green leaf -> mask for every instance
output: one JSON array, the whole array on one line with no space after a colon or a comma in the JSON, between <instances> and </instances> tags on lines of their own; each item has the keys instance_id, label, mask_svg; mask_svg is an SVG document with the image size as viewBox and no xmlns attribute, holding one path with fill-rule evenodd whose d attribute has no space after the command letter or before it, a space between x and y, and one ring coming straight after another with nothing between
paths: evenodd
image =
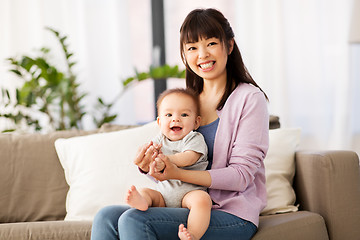
<instances>
[{"instance_id":1,"label":"green leaf","mask_svg":"<svg viewBox=\"0 0 360 240\"><path fill-rule=\"evenodd\" d=\"M78 99L81 100L89 94L85 93L81 95Z\"/></svg>"},{"instance_id":2,"label":"green leaf","mask_svg":"<svg viewBox=\"0 0 360 240\"><path fill-rule=\"evenodd\" d=\"M10 64L13 65L18 65L18 61L16 59L12 58L8 58L5 60L10 61Z\"/></svg>"},{"instance_id":3,"label":"green leaf","mask_svg":"<svg viewBox=\"0 0 360 240\"><path fill-rule=\"evenodd\" d=\"M134 77L130 77L128 78L124 81L123 82L123 86L127 86L129 84L134 80L136 79Z\"/></svg>"},{"instance_id":4,"label":"green leaf","mask_svg":"<svg viewBox=\"0 0 360 240\"><path fill-rule=\"evenodd\" d=\"M176 65L172 67L166 64L165 65L157 67L150 67L149 72L145 72L139 73L136 68L135 71L135 75L134 77L130 77L122 81L124 87L125 87L135 80L140 81L150 78L157 79L164 79L172 77L173 78L185 78L185 75L186 71L184 70L180 71L177 65Z\"/></svg>"},{"instance_id":5,"label":"green leaf","mask_svg":"<svg viewBox=\"0 0 360 240\"><path fill-rule=\"evenodd\" d=\"M43 47L39 50L45 54L48 54L50 51L50 49L45 47Z\"/></svg>"},{"instance_id":6,"label":"green leaf","mask_svg":"<svg viewBox=\"0 0 360 240\"><path fill-rule=\"evenodd\" d=\"M180 78L178 77L180 73L180 77L182 72L181 70L180 72L177 65L175 66L171 69L170 70L170 75L171 77Z\"/></svg>"},{"instance_id":7,"label":"green leaf","mask_svg":"<svg viewBox=\"0 0 360 240\"><path fill-rule=\"evenodd\" d=\"M59 33L59 32L50 27L46 27L44 28L54 33L57 38L60 34Z\"/></svg>"},{"instance_id":8,"label":"green leaf","mask_svg":"<svg viewBox=\"0 0 360 240\"><path fill-rule=\"evenodd\" d=\"M103 98L98 97L98 102L102 105L104 105L104 103L102 99Z\"/></svg>"},{"instance_id":9,"label":"green leaf","mask_svg":"<svg viewBox=\"0 0 360 240\"><path fill-rule=\"evenodd\" d=\"M35 102L34 96L33 92L31 92L27 95L26 100L26 107L28 107L32 106Z\"/></svg>"},{"instance_id":10,"label":"green leaf","mask_svg":"<svg viewBox=\"0 0 360 240\"><path fill-rule=\"evenodd\" d=\"M184 78L182 79L186 78L186 70L182 70L184 71L178 73L177 78Z\"/></svg>"},{"instance_id":11,"label":"green leaf","mask_svg":"<svg viewBox=\"0 0 360 240\"><path fill-rule=\"evenodd\" d=\"M21 77L22 77L22 74L19 70L15 69L11 69L10 71Z\"/></svg>"},{"instance_id":12,"label":"green leaf","mask_svg":"<svg viewBox=\"0 0 360 240\"><path fill-rule=\"evenodd\" d=\"M71 68L77 63L75 62L71 62L70 64L69 62L69 67Z\"/></svg>"},{"instance_id":13,"label":"green leaf","mask_svg":"<svg viewBox=\"0 0 360 240\"><path fill-rule=\"evenodd\" d=\"M67 36L63 36L65 37L62 37L59 39L61 43L64 43L67 38Z\"/></svg>"},{"instance_id":14,"label":"green leaf","mask_svg":"<svg viewBox=\"0 0 360 240\"><path fill-rule=\"evenodd\" d=\"M137 76L136 76L139 81L140 81L150 78L150 74L146 72L141 72L143 73L138 73Z\"/></svg>"},{"instance_id":15,"label":"green leaf","mask_svg":"<svg viewBox=\"0 0 360 240\"><path fill-rule=\"evenodd\" d=\"M5 92L8 99L10 99L10 94L8 90L6 88Z\"/></svg>"},{"instance_id":16,"label":"green leaf","mask_svg":"<svg viewBox=\"0 0 360 240\"><path fill-rule=\"evenodd\" d=\"M16 129L6 129L1 132L3 133L8 133L16 131Z\"/></svg>"},{"instance_id":17,"label":"green leaf","mask_svg":"<svg viewBox=\"0 0 360 240\"><path fill-rule=\"evenodd\" d=\"M16 89L16 100L18 104L20 101L20 94L19 89Z\"/></svg>"},{"instance_id":18,"label":"green leaf","mask_svg":"<svg viewBox=\"0 0 360 240\"><path fill-rule=\"evenodd\" d=\"M19 64L19 66L23 68L28 72L30 72L30 70L35 63L34 59L31 58L27 56L24 56Z\"/></svg>"},{"instance_id":19,"label":"green leaf","mask_svg":"<svg viewBox=\"0 0 360 240\"><path fill-rule=\"evenodd\" d=\"M155 67L157 68L151 68L150 71L150 77L154 79L161 79L166 77L166 75L165 68L159 67Z\"/></svg>"},{"instance_id":20,"label":"green leaf","mask_svg":"<svg viewBox=\"0 0 360 240\"><path fill-rule=\"evenodd\" d=\"M108 116L107 116L104 118L102 122L105 123L109 123L113 121L117 118L117 114L114 115Z\"/></svg>"}]
</instances>

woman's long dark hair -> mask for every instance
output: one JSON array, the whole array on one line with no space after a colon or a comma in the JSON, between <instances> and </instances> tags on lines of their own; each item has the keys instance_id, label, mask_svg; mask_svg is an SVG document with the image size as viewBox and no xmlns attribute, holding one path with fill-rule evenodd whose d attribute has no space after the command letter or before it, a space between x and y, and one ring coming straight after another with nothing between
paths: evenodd
<instances>
[{"instance_id":1,"label":"woman's long dark hair","mask_svg":"<svg viewBox=\"0 0 360 240\"><path fill-rule=\"evenodd\" d=\"M230 41L235 38L233 31L228 21L220 11L210 8L208 9L196 9L189 13L182 25L180 31L180 51L182 60L186 67L186 86L194 90L199 94L203 91L203 79L191 70L185 58L184 47L186 43L199 41L202 38L208 39L214 37L219 39L222 44L225 44L226 50L228 51L230 47ZM233 49L229 57L226 65L227 75L227 80L224 93L217 107L218 110L222 109L227 99L238 84L243 83L249 83L259 88L264 94L267 100L268 98L264 92L253 79L244 64L238 47L234 39Z\"/></svg>"}]
</instances>

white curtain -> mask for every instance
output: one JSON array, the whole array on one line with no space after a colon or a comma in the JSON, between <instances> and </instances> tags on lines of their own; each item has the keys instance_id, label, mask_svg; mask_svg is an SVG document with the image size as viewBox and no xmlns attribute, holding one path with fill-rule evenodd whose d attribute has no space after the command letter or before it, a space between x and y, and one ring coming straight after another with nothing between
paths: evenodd
<instances>
[{"instance_id":1,"label":"white curtain","mask_svg":"<svg viewBox=\"0 0 360 240\"><path fill-rule=\"evenodd\" d=\"M355 103L354 92L351 85L348 35L352 0L346 0L293 0L289 1L273 0L269 1L255 0L250 1L242 0L236 2L237 21L236 34L245 62L256 81L262 86L269 96L270 100L269 107L271 113L279 116L283 127L300 127L302 131L302 140L301 147L307 149L345 149L360 150L357 146L353 145L357 133L352 120L359 111L352 111Z\"/></svg>"},{"instance_id":2,"label":"white curtain","mask_svg":"<svg viewBox=\"0 0 360 240\"><path fill-rule=\"evenodd\" d=\"M70 51L74 52L74 60L78 63L75 68L82 91L89 93L84 102L88 112L93 111L97 97L101 97L109 103L122 89L121 80L134 73L133 47L131 27L131 19L138 16L130 16L130 10L134 8L134 4L127 0L42 0L0 0L0 85L11 89L17 84L12 74L8 72L9 64L4 60L9 57L19 56L25 54L33 55L39 49L44 46L52 48L53 63L61 68L64 63L63 55L57 40L45 27L50 27L68 36L68 43ZM136 92L129 90L121 100L121 105L114 108L119 115L116 123L136 123L135 104L134 100ZM90 117L83 122L86 129L95 127ZM142 15L143 22L148 22L149 13ZM141 5L135 7L139 11ZM147 60L146 57L140 64ZM147 13L150 8L146 7ZM148 35L148 31L143 31Z\"/></svg>"},{"instance_id":3,"label":"white curtain","mask_svg":"<svg viewBox=\"0 0 360 240\"><path fill-rule=\"evenodd\" d=\"M254 78L266 92L270 99L269 107L270 113L279 116L283 127L298 127L302 129L302 138L301 149L351 149L360 153L360 109L358 103L360 99L359 79L360 47L349 47L348 34L352 0L293 0L289 1L273 0L164 0L167 61L170 65L177 64L182 66L179 53L179 28L187 13L197 7L213 7L222 11L232 25L246 65ZM61 63L60 54L56 40L44 27L50 26L69 36L70 49L74 51L78 64L76 69L83 88L89 95L86 104L90 109L98 96L110 101L121 89L120 80L132 75L135 67L140 71L147 70L151 63L151 0L145 0L21 0L0 0L0 86L14 85L13 76L8 73L8 65L4 62L5 58L21 54L31 54L33 49L48 46L55 50L53 54L56 62ZM132 124L154 120L154 114L152 81L144 81L128 91L118 103L114 110L119 116L116 123ZM169 87L185 84L177 80L171 80ZM91 119L87 119L86 128L92 128Z\"/></svg>"}]
</instances>

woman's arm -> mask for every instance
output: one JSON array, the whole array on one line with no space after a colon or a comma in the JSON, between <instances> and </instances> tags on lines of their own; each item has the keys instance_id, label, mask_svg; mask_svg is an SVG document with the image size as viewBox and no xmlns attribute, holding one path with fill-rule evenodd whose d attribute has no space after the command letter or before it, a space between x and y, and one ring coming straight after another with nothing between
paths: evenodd
<instances>
[{"instance_id":1,"label":"woman's arm","mask_svg":"<svg viewBox=\"0 0 360 240\"><path fill-rule=\"evenodd\" d=\"M167 155L167 156L171 162L175 164L178 167L183 167L190 166L194 164L198 161L202 154L191 150L187 150L187 151L171 155ZM156 164L155 167L155 171L160 172L158 171L163 171L166 165L165 164L160 158L156 158L155 160Z\"/></svg>"},{"instance_id":2,"label":"woman's arm","mask_svg":"<svg viewBox=\"0 0 360 240\"><path fill-rule=\"evenodd\" d=\"M187 151L171 155L167 155L170 161L179 167L183 167L190 166L194 164L198 161L202 154L194 151L189 150Z\"/></svg>"},{"instance_id":3,"label":"woman's arm","mask_svg":"<svg viewBox=\"0 0 360 240\"><path fill-rule=\"evenodd\" d=\"M210 188L231 191L243 191L247 189L249 185L253 183L255 179L265 181L264 176L264 166L263 162L268 148L269 135L269 127L267 105L263 92L247 93L242 101L236 97L227 101L229 108L224 108L221 114L222 121L228 124L219 126L216 138L221 139L221 143L215 139L213 162L212 167L209 171L212 181Z\"/></svg>"},{"instance_id":4,"label":"woman's arm","mask_svg":"<svg viewBox=\"0 0 360 240\"><path fill-rule=\"evenodd\" d=\"M160 181L172 179L176 179L185 182L203 186L208 187L211 185L211 177L207 170L205 171L187 170L179 168L173 163L172 163L168 157L162 154L161 154L157 157L160 159L164 162L166 166L163 172L156 172L154 166L155 168L155 162L151 164L150 165L150 169L149 174L156 179Z\"/></svg>"}]
</instances>

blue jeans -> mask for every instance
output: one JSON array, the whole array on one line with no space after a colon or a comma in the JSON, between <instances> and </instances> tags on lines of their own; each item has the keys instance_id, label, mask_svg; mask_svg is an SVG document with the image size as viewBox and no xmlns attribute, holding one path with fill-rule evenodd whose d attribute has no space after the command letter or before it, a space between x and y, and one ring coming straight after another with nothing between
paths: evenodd
<instances>
[{"instance_id":1,"label":"blue jeans","mask_svg":"<svg viewBox=\"0 0 360 240\"><path fill-rule=\"evenodd\" d=\"M185 208L150 208L144 212L125 206L116 205L118 206L109 206L102 209L98 212L93 221L91 239L96 240L153 240L158 239L165 240L178 239L178 226L182 223L186 226L189 210ZM248 240L256 233L257 229L254 224L231 214L218 210L212 210L210 224L205 234L202 239L214 240L225 239L233 240L235 239L244 240Z\"/></svg>"}]
</instances>

